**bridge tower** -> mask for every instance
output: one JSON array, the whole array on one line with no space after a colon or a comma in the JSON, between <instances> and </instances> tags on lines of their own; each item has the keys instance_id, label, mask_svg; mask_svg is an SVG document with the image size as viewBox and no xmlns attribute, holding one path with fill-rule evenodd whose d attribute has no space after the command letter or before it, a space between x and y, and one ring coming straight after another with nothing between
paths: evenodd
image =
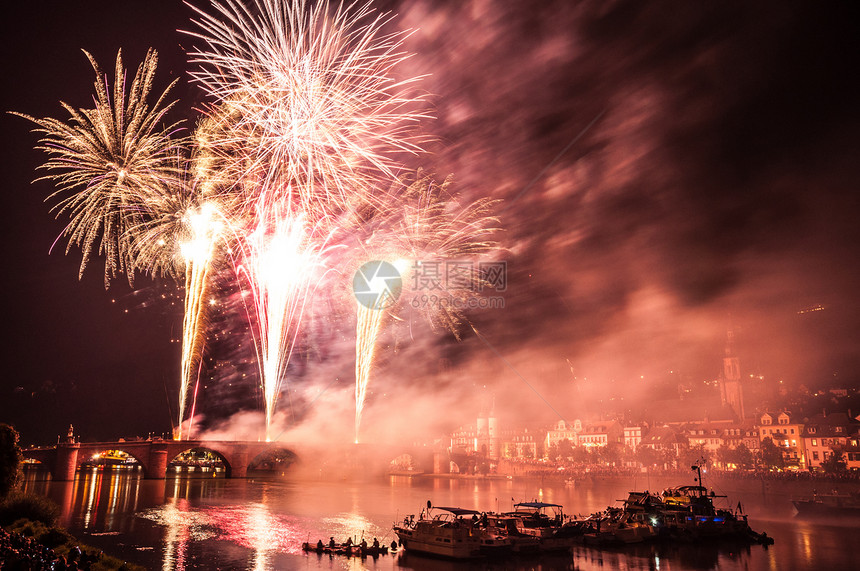
<instances>
[{"instance_id":1,"label":"bridge tower","mask_svg":"<svg viewBox=\"0 0 860 571\"><path fill-rule=\"evenodd\" d=\"M66 438L63 442L58 442L56 450L56 458L52 475L54 480L59 481L70 481L74 480L77 467L77 462L80 448L80 444L75 441L72 424L71 424Z\"/></svg>"}]
</instances>

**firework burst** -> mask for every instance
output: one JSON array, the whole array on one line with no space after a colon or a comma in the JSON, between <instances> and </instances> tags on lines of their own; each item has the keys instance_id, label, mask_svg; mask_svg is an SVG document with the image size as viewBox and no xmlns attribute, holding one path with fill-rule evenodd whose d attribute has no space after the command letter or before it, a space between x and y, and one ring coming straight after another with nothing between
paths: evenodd
<instances>
[{"instance_id":1,"label":"firework burst","mask_svg":"<svg viewBox=\"0 0 860 571\"><path fill-rule=\"evenodd\" d=\"M234 173L237 179L263 168L270 184L276 179L290 181L289 190L296 195L294 202L303 212L332 214L333 210L355 208L365 196L356 190L368 187L368 180L393 177L399 166L395 158L400 152L418 153L423 139L411 133L422 114L423 99L412 87L417 78L395 80L394 67L409 56L401 50L404 33L386 34L381 30L391 17L375 14L370 5L333 8L326 0L310 5L303 0L288 3L280 0L254 0L253 11L239 1L213 2L214 15L197 9L199 32L191 33L206 45L191 54L192 61L201 67L191 75L222 109L219 120L229 120L231 136L216 143L234 149L238 141L241 146L241 168Z\"/></svg>"},{"instance_id":2,"label":"firework burst","mask_svg":"<svg viewBox=\"0 0 860 571\"><path fill-rule=\"evenodd\" d=\"M390 259L404 259L414 261L402 272L405 282L418 284L423 263L467 262L496 248L498 244L494 237L499 232L498 219L491 214L498 200L482 198L463 205L458 196L451 191L452 177L448 177L440 184L424 171L419 170L413 179L406 179L399 193L401 207L390 221L386 233L391 239ZM472 264L466 263L445 270L448 274L441 285L448 284L437 292L437 297L447 299L448 303L422 305L422 312L431 325L452 332L459 340L459 329L463 319L462 308L466 306L466 300L477 295L486 279Z\"/></svg>"},{"instance_id":3,"label":"firework burst","mask_svg":"<svg viewBox=\"0 0 860 571\"><path fill-rule=\"evenodd\" d=\"M134 235L129 230L139 226L146 218L147 209L165 189L173 187L179 175L175 158L176 149L182 145L182 140L172 140L170 135L177 127L176 123L163 127L159 125L173 104L165 99L175 82L171 83L151 107L147 102L152 86L157 63L157 52L149 50L143 62L138 68L131 85L127 87L121 54L117 54L113 90L109 85L94 58L85 52L96 74L94 108L79 110L61 102L70 115L68 122L50 118L39 119L20 114L40 126L34 130L42 135L38 147L50 156L42 166L49 173L39 179L50 179L58 189L47 200L59 200L53 209L58 215L66 214L71 218L63 233L68 239L67 254L72 245L81 246L82 258L79 274L81 277L98 242L97 253L105 256L105 287L120 273L126 273L130 282L133 278L134 262Z\"/></svg>"},{"instance_id":4,"label":"firework burst","mask_svg":"<svg viewBox=\"0 0 860 571\"><path fill-rule=\"evenodd\" d=\"M281 193L281 198L273 200L265 189L260 198L253 229L239 236L241 256L236 274L246 279L253 299L256 330L255 340L264 398L266 419L266 439L271 440L270 429L280 391L298 335L314 279L322 266L322 258L327 248L327 238L320 235L322 225L309 223L304 214L293 209L289 199L290 193Z\"/></svg>"}]
</instances>

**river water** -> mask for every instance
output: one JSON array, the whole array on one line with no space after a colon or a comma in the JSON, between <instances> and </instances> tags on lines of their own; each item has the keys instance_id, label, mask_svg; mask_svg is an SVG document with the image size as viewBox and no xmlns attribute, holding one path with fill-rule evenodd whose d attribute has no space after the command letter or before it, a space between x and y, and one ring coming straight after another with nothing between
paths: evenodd
<instances>
[{"instance_id":1,"label":"river water","mask_svg":"<svg viewBox=\"0 0 860 571\"><path fill-rule=\"evenodd\" d=\"M53 482L29 473L25 483L26 490L48 495L62 507L61 523L81 541L149 569L381 569L520 570L575 569L592 570L637 569L663 571L694 569L762 570L767 569L859 569L860 563L852 544L860 531L860 521L798 520L789 499L812 492L810 484L779 486L766 482L705 480L705 484L729 496L724 507L742 502L754 531L765 531L776 540L772 547L737 545L643 545L611 549L577 548L569 555L491 562L463 563L434 560L406 553L364 559L302 553L300 543L333 537L340 542L350 535L388 543L393 539L392 524L408 514L417 514L426 502L489 511L507 511L515 501L539 500L564 505L566 513L590 513L614 504L632 489L653 489L693 482L626 478L592 481L572 486L527 479L497 480L392 476L364 482L333 482L287 479L225 479L211 473L172 475L165 480L143 480L138 469L81 470L74 482Z\"/></svg>"}]
</instances>

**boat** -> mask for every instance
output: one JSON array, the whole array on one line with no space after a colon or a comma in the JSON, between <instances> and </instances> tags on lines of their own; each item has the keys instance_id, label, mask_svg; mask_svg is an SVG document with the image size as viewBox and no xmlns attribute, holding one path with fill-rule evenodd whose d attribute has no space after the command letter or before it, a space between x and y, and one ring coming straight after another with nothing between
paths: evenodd
<instances>
[{"instance_id":1,"label":"boat","mask_svg":"<svg viewBox=\"0 0 860 571\"><path fill-rule=\"evenodd\" d=\"M304 552L311 552L321 554L339 555L365 557L374 557L387 554L390 549L386 546L370 546L358 544L332 544L332 543L321 545L304 542L301 547Z\"/></svg>"},{"instance_id":2,"label":"boat","mask_svg":"<svg viewBox=\"0 0 860 571\"><path fill-rule=\"evenodd\" d=\"M854 492L847 494L840 494L836 492L829 494L817 494L814 490L812 498L806 499L792 500L792 503L797 511L797 516L802 517L812 516L843 517L860 517L860 492Z\"/></svg>"},{"instance_id":3,"label":"boat","mask_svg":"<svg viewBox=\"0 0 860 571\"><path fill-rule=\"evenodd\" d=\"M538 539L540 551L561 551L570 549L577 541L576 539L582 535L582 528L580 524L572 521L564 515L563 505L534 501L536 502L521 502L513 505L514 511L503 514L513 518L518 522L517 529L521 534L533 536Z\"/></svg>"},{"instance_id":4,"label":"boat","mask_svg":"<svg viewBox=\"0 0 860 571\"><path fill-rule=\"evenodd\" d=\"M426 511L422 510L418 518L407 516L401 524L396 524L393 529L399 540L399 544L406 549L407 553L417 553L453 559L470 559L484 557L489 546L485 542L483 551L481 542L483 533L478 524L480 511L455 507L433 507L428 500Z\"/></svg>"},{"instance_id":5,"label":"boat","mask_svg":"<svg viewBox=\"0 0 860 571\"><path fill-rule=\"evenodd\" d=\"M642 529L641 533L647 533L643 528L650 527L654 537L684 541L692 541L710 538L742 540L771 545L774 541L764 533L756 533L749 527L747 515L743 513L740 502L735 510L717 508L714 504L715 498L726 498L702 486L701 468L698 464L691 467L697 474L697 485L686 485L665 489L659 496L648 492L630 492L621 513L624 520Z\"/></svg>"},{"instance_id":6,"label":"boat","mask_svg":"<svg viewBox=\"0 0 860 571\"><path fill-rule=\"evenodd\" d=\"M536 553L541 550L540 539L534 535L522 532L519 527L520 522L517 518L495 513L486 513L479 520L479 524L482 530L482 551L489 556L500 554L525 554Z\"/></svg>"}]
</instances>

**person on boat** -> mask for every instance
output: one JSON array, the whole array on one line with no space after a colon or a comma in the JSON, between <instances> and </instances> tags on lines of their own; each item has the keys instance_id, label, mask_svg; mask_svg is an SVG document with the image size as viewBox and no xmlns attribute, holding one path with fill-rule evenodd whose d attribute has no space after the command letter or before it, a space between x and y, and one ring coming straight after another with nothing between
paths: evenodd
<instances>
[{"instance_id":1,"label":"person on boat","mask_svg":"<svg viewBox=\"0 0 860 571\"><path fill-rule=\"evenodd\" d=\"M362 540L359 545L360 549L362 552L366 552L367 548L367 543L365 539L362 539Z\"/></svg>"},{"instance_id":2,"label":"person on boat","mask_svg":"<svg viewBox=\"0 0 860 571\"><path fill-rule=\"evenodd\" d=\"M397 541L395 540L393 540L390 546L390 548L392 551L396 551L398 546Z\"/></svg>"},{"instance_id":3,"label":"person on boat","mask_svg":"<svg viewBox=\"0 0 860 571\"><path fill-rule=\"evenodd\" d=\"M321 550L324 549L324 545L321 539L319 539L316 546L317 550Z\"/></svg>"},{"instance_id":4,"label":"person on boat","mask_svg":"<svg viewBox=\"0 0 860 571\"><path fill-rule=\"evenodd\" d=\"M330 537L329 546L331 549L335 548L335 542L333 537L334 536Z\"/></svg>"},{"instance_id":5,"label":"person on boat","mask_svg":"<svg viewBox=\"0 0 860 571\"><path fill-rule=\"evenodd\" d=\"M347 548L351 546L352 546L353 542L351 537L348 537L348 538L344 544Z\"/></svg>"},{"instance_id":6,"label":"person on boat","mask_svg":"<svg viewBox=\"0 0 860 571\"><path fill-rule=\"evenodd\" d=\"M374 536L372 545L374 549L379 549L380 545L378 539L375 537Z\"/></svg>"}]
</instances>

